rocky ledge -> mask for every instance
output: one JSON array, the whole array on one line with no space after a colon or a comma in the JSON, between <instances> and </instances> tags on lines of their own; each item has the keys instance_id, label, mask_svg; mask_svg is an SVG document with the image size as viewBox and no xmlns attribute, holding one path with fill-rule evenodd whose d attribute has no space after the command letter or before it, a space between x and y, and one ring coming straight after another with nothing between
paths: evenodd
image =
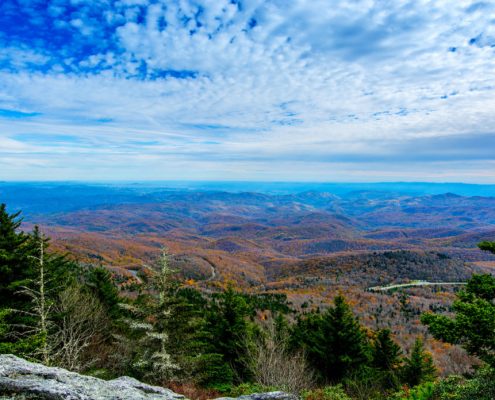
<instances>
[{"instance_id":1,"label":"rocky ledge","mask_svg":"<svg viewBox=\"0 0 495 400\"><path fill-rule=\"evenodd\" d=\"M184 396L164 388L148 385L128 376L106 381L95 377L81 375L61 368L48 367L41 364L33 363L12 355L1 354L0 359L0 400L9 399L72 400L185 400ZM280 392L274 392L242 396L239 400L295 400L295 396Z\"/></svg>"},{"instance_id":2,"label":"rocky ledge","mask_svg":"<svg viewBox=\"0 0 495 400\"><path fill-rule=\"evenodd\" d=\"M184 396L175 393L167 389L144 384L134 378L124 377L107 381L94 377L82 375L59 368L49 367L40 364L29 362L21 358L11 355L0 355L0 393L6 398L19 398L57 400L86 400L95 399L108 400L112 399L161 400L177 400L184 399Z\"/></svg>"}]
</instances>

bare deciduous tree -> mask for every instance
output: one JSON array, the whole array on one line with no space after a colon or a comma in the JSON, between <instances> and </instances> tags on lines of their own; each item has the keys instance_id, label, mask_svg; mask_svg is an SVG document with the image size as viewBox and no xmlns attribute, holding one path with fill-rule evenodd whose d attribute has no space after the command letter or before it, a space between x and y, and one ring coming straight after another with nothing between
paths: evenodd
<instances>
[{"instance_id":1,"label":"bare deciduous tree","mask_svg":"<svg viewBox=\"0 0 495 400\"><path fill-rule=\"evenodd\" d=\"M263 334L258 336L253 343L246 343L247 350L246 364L253 376L256 382L265 386L271 386L291 393L298 394L303 390L313 387L315 379L314 374L307 362L305 356L302 352L290 353L288 347L288 335L281 334L276 332L275 324L271 321L263 328Z\"/></svg>"},{"instance_id":2,"label":"bare deciduous tree","mask_svg":"<svg viewBox=\"0 0 495 400\"><path fill-rule=\"evenodd\" d=\"M57 303L53 310L60 316L54 334L54 357L58 365L73 371L79 371L88 367L97 360L89 360L85 359L84 354L87 348L91 345L96 345L98 341L102 339L104 330L107 325L107 319L104 308L98 299L93 295L83 291L79 286L71 286L61 292Z\"/></svg>"}]
</instances>

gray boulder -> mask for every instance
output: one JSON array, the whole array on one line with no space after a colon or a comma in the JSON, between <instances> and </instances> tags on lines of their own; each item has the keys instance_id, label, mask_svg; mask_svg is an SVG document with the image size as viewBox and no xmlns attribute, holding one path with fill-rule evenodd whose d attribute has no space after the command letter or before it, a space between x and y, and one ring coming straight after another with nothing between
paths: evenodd
<instances>
[{"instance_id":1,"label":"gray boulder","mask_svg":"<svg viewBox=\"0 0 495 400\"><path fill-rule=\"evenodd\" d=\"M94 377L82 375L61 368L49 367L37 363L33 363L12 355L0 354L0 400L14 399L19 400L142 400L188 400L183 396L165 388L148 385L130 377L122 377L107 381ZM270 392L239 396L237 400L299 400L296 396L282 392ZM226 397L215 400L233 400Z\"/></svg>"},{"instance_id":2,"label":"gray boulder","mask_svg":"<svg viewBox=\"0 0 495 400\"><path fill-rule=\"evenodd\" d=\"M47 367L40 364L29 362L16 356L2 354L0 358L0 399L28 399L61 400L181 400L185 397L167 389L145 384L133 378L125 377L107 381L94 377L82 375L59 368Z\"/></svg>"}]
</instances>

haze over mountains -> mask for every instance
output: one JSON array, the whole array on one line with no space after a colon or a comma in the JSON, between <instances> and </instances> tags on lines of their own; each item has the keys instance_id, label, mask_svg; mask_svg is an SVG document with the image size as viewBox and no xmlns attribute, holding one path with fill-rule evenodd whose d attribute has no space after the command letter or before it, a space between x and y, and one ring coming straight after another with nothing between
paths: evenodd
<instances>
[{"instance_id":1,"label":"haze over mountains","mask_svg":"<svg viewBox=\"0 0 495 400\"><path fill-rule=\"evenodd\" d=\"M305 260L321 257L337 257L393 250L434 251L481 266L494 266L495 258L478 250L476 243L495 237L495 186L481 185L406 183L398 184L366 184L212 183L161 183L115 184L4 183L0 185L0 199L14 209L22 209L27 224L39 224L52 236L57 247L75 254L82 260L127 269L136 269L156 254L160 246L166 245L176 257L176 261L186 274L199 279L209 279L213 267L216 279L231 277L241 283L264 283L276 272Z\"/></svg>"}]
</instances>

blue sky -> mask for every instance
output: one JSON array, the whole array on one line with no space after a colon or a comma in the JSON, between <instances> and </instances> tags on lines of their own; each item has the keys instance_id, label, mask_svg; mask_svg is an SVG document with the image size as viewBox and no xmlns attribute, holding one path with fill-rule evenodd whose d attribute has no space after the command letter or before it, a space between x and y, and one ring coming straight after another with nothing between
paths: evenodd
<instances>
[{"instance_id":1,"label":"blue sky","mask_svg":"<svg viewBox=\"0 0 495 400\"><path fill-rule=\"evenodd\" d=\"M0 180L115 180L162 179L338 181L446 181L495 183L495 1L363 0L346 1L260 0L1 0L0 5Z\"/></svg>"}]
</instances>

